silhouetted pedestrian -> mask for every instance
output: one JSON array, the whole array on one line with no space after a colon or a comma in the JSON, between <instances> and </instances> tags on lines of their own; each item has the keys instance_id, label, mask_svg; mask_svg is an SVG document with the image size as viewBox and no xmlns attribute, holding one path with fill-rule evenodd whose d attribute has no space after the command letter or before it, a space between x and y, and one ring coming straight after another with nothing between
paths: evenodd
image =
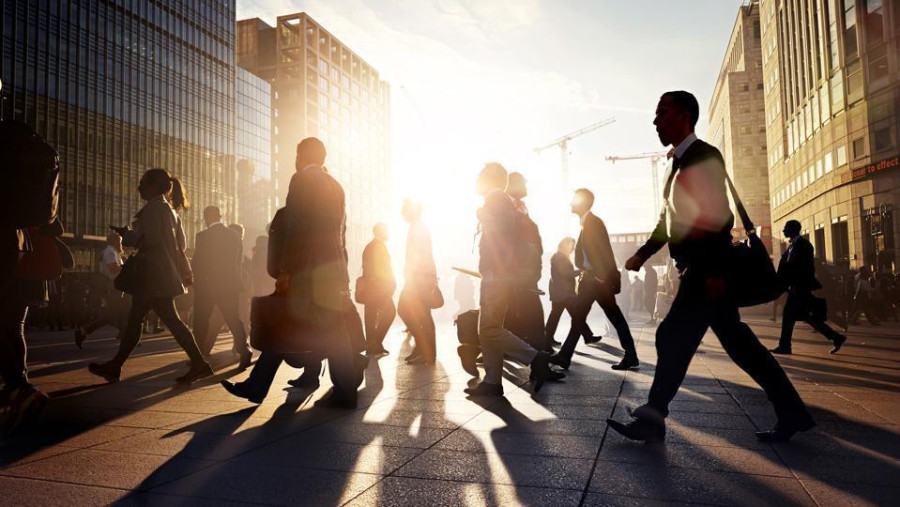
<instances>
[{"instance_id":1,"label":"silhouetted pedestrian","mask_svg":"<svg viewBox=\"0 0 900 507\"><path fill-rule=\"evenodd\" d=\"M655 324L657 320L656 313L656 301L659 281L657 272L653 266L644 266L643 299L643 304L644 308L648 313L650 317L649 324Z\"/></svg>"},{"instance_id":2,"label":"silhouetted pedestrian","mask_svg":"<svg viewBox=\"0 0 900 507\"><path fill-rule=\"evenodd\" d=\"M275 293L288 298L292 308L304 313L299 317L315 326L314 333L328 333L327 339L315 340L323 345L321 350L307 350L308 344L297 343L298 352L263 350L246 381L237 383L222 381L223 387L233 395L258 403L264 399L282 362L304 369L302 387L317 387L322 355L328 359L333 390L315 405L342 408L356 408L357 390L362 380L362 371L353 348L347 322L348 308L352 308L347 264L345 195L342 186L325 170L326 149L320 139L309 137L298 143L294 175L291 180L285 207L280 212L285 214L283 244L272 255L273 271L278 272Z\"/></svg>"},{"instance_id":3,"label":"silhouetted pedestrian","mask_svg":"<svg viewBox=\"0 0 900 507\"><path fill-rule=\"evenodd\" d=\"M484 197L484 204L478 211L478 218L481 230L479 249L479 271L482 276L478 333L484 360L485 375L483 381L477 386L464 389L466 393L475 396L503 396L502 379L504 357L508 357L531 367L531 377L535 382L535 391L539 390L546 380L555 380L563 378L564 374L551 370L547 353L535 349L504 327L504 320L507 314L512 292L516 287L519 265L527 261L518 257L524 245L520 244L517 228L522 215L515 209L511 197L504 192L508 181L507 171L499 163L487 163L479 174L477 186L479 194Z\"/></svg>"},{"instance_id":4,"label":"silhouetted pedestrian","mask_svg":"<svg viewBox=\"0 0 900 507\"><path fill-rule=\"evenodd\" d=\"M624 370L637 367L639 362L633 339L628 324L622 311L616 301L616 295L621 291L622 275L618 269L606 227L602 220L591 212L594 201L594 194L587 189L582 188L575 191L571 205L572 212L581 218L582 228L575 248L575 266L582 271L578 285L572 325L566 340L558 353L551 358L551 362L567 369L570 365L579 336L584 336L588 316L595 302L599 305L617 333L622 348L625 354L620 362L611 367L616 370Z\"/></svg>"},{"instance_id":5,"label":"silhouetted pedestrian","mask_svg":"<svg viewBox=\"0 0 900 507\"><path fill-rule=\"evenodd\" d=\"M389 237L389 230L387 224L379 223L373 227L374 238L366 245L362 255L362 277L365 287L365 294L363 298L365 322L365 336L368 355L376 356L389 354L383 346L383 341L396 316L396 308L393 301L393 295L396 289L396 283L391 263L391 258L386 243Z\"/></svg>"},{"instance_id":6,"label":"silhouetted pedestrian","mask_svg":"<svg viewBox=\"0 0 900 507\"><path fill-rule=\"evenodd\" d=\"M565 311L572 317L575 310L576 298L576 285L578 273L571 260L571 256L574 251L576 243L575 238L567 237L560 241L557 251L551 258L551 278L549 284L549 295L551 303L551 311L548 316L545 328L546 338L549 343L556 345L561 345L555 339L555 335L561 315ZM594 337L590 328L586 322L582 329L582 333L585 343L589 344L599 342L601 337Z\"/></svg>"},{"instance_id":7,"label":"silhouetted pedestrian","mask_svg":"<svg viewBox=\"0 0 900 507\"><path fill-rule=\"evenodd\" d=\"M252 253L251 264L253 296L265 296L273 293L275 288L275 279L271 277L267 271L266 267L268 256L268 236L258 236Z\"/></svg>"},{"instance_id":8,"label":"silhouetted pedestrian","mask_svg":"<svg viewBox=\"0 0 900 507\"><path fill-rule=\"evenodd\" d=\"M422 220L422 207L419 202L405 201L402 210L403 218L409 225L406 248L405 271L405 282L398 301L398 312L415 341L415 348L406 359L407 364L434 364L436 360L436 333L432 310L439 290L430 232Z\"/></svg>"},{"instance_id":9,"label":"silhouetted pedestrian","mask_svg":"<svg viewBox=\"0 0 900 507\"><path fill-rule=\"evenodd\" d=\"M107 237L106 241L107 245L101 255L98 265L99 280L97 288L101 299L102 307L98 316L88 324L84 326L76 326L74 334L75 343L78 348L82 348L83 343L88 336L98 329L106 325L113 325L121 332L125 327L129 302L123 293L115 288L113 282L120 271L123 262L122 255L124 251L122 247L122 237L112 231Z\"/></svg>"},{"instance_id":10,"label":"silhouetted pedestrian","mask_svg":"<svg viewBox=\"0 0 900 507\"><path fill-rule=\"evenodd\" d=\"M770 352L778 354L792 354L791 339L796 321L804 321L834 344L830 354L835 354L840 350L847 338L826 324L827 311L818 312L814 307L815 299L812 292L823 287L815 277L814 248L810 242L801 235L802 226L800 222L795 220L787 220L783 232L791 244L782 255L777 271L780 289L788 294L784 310L779 345Z\"/></svg>"},{"instance_id":11,"label":"silhouetted pedestrian","mask_svg":"<svg viewBox=\"0 0 900 507\"><path fill-rule=\"evenodd\" d=\"M131 228L119 227L113 228L123 239L123 244L138 249L131 262L135 263L131 271L123 275L129 267L125 266L117 279L122 284L129 286L126 291L132 294L132 302L126 327L122 333L118 352L112 360L103 364L91 363L88 370L112 383L119 380L122 366L140 341L144 317L152 309L166 325L190 359L190 370L176 380L181 383L188 383L213 375L213 370L203 357L190 330L181 320L175 307L174 298L186 293L185 286L193 284L193 274L185 253L186 243L180 217L175 211L190 206L185 190L180 180L171 176L165 169L149 169L141 178L138 189L146 203L136 215Z\"/></svg>"},{"instance_id":12,"label":"silhouetted pedestrian","mask_svg":"<svg viewBox=\"0 0 900 507\"><path fill-rule=\"evenodd\" d=\"M240 317L240 295L242 288L242 241L237 232L223 224L220 209L216 206L209 206L203 210L203 219L208 228L197 233L195 239L195 248L192 264L195 284L194 293L193 329L203 355L208 357L217 339L219 328L215 326L210 333L210 318L214 309L218 308L233 337L233 347L239 358L239 369L249 368L252 356L249 346L245 324Z\"/></svg>"},{"instance_id":13,"label":"silhouetted pedestrian","mask_svg":"<svg viewBox=\"0 0 900 507\"><path fill-rule=\"evenodd\" d=\"M734 289L726 285L733 220L726 191L727 174L722 156L717 149L697 139L694 130L699 114L699 106L694 96L686 92L665 92L657 106L654 124L662 144L674 146L673 164L664 191L665 205L659 221L647 242L626 263L626 268L635 271L666 244L681 273L681 282L671 308L656 333L657 364L647 403L633 411L634 420L627 425L608 418L610 427L630 439L660 441L664 439L669 406L684 379L691 361L707 329L711 327L728 355L761 386L774 406L778 421L773 430L756 433L764 441L786 441L797 432L812 428L814 423L799 395L778 363L749 327L741 321Z\"/></svg>"}]
</instances>

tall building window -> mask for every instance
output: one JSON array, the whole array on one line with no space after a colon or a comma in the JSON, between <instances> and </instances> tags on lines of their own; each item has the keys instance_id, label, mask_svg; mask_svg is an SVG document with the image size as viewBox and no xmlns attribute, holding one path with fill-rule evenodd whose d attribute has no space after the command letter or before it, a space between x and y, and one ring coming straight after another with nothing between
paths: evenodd
<instances>
[{"instance_id":1,"label":"tall building window","mask_svg":"<svg viewBox=\"0 0 900 507\"><path fill-rule=\"evenodd\" d=\"M846 145L839 145L836 150L836 166L839 167L843 166L847 164L847 160Z\"/></svg>"},{"instance_id":2,"label":"tall building window","mask_svg":"<svg viewBox=\"0 0 900 507\"><path fill-rule=\"evenodd\" d=\"M838 67L840 63L838 30L837 19L839 15L836 5L836 0L827 0L825 5L826 9L826 16L829 28L828 33L830 53L830 66L833 70Z\"/></svg>"},{"instance_id":3,"label":"tall building window","mask_svg":"<svg viewBox=\"0 0 900 507\"><path fill-rule=\"evenodd\" d=\"M870 46L880 43L884 40L884 17L883 0L865 0L866 8L866 37L867 41Z\"/></svg>"},{"instance_id":4,"label":"tall building window","mask_svg":"<svg viewBox=\"0 0 900 507\"><path fill-rule=\"evenodd\" d=\"M849 60L858 57L858 48L856 14L856 0L843 0L843 6L845 23L844 42L844 52L845 60Z\"/></svg>"},{"instance_id":5,"label":"tall building window","mask_svg":"<svg viewBox=\"0 0 900 507\"><path fill-rule=\"evenodd\" d=\"M867 155L866 150L865 136L855 139L852 143L852 145L854 160L858 160L865 157Z\"/></svg>"},{"instance_id":6,"label":"tall building window","mask_svg":"<svg viewBox=\"0 0 900 507\"><path fill-rule=\"evenodd\" d=\"M832 76L831 81L831 97L832 111L835 115L844 109L844 103L845 99L844 94L843 79L842 70L838 69Z\"/></svg>"},{"instance_id":7,"label":"tall building window","mask_svg":"<svg viewBox=\"0 0 900 507\"><path fill-rule=\"evenodd\" d=\"M874 144L875 152L879 152L893 147L893 142L891 134L891 127L884 127L874 132Z\"/></svg>"},{"instance_id":8,"label":"tall building window","mask_svg":"<svg viewBox=\"0 0 900 507\"><path fill-rule=\"evenodd\" d=\"M828 152L825 154L824 165L824 170L825 174L832 172L834 166L834 162L832 156L832 152Z\"/></svg>"}]
</instances>

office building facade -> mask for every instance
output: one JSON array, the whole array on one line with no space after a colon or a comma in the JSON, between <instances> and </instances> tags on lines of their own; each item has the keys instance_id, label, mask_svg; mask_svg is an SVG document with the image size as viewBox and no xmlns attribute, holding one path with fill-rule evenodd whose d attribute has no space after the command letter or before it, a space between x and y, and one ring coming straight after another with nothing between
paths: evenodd
<instances>
[{"instance_id":1,"label":"office building facade","mask_svg":"<svg viewBox=\"0 0 900 507\"><path fill-rule=\"evenodd\" d=\"M236 78L235 113L236 118L235 133L235 151L237 178L238 213L235 219L245 227L245 246L253 245L256 237L265 234L269 223L274 213L273 207L274 187L272 175L272 104L270 84L247 70L237 67L235 71Z\"/></svg>"},{"instance_id":2,"label":"office building facade","mask_svg":"<svg viewBox=\"0 0 900 507\"><path fill-rule=\"evenodd\" d=\"M325 143L328 153L326 166L346 190L348 221L347 241L352 266L357 265L363 248L370 238L373 221L388 218L389 211L399 213L399 205L391 208L390 131L390 89L375 69L304 12L277 17L275 28L258 19L240 20L237 25L237 64L272 84L274 117L273 126L275 207L282 205L294 170L296 144L305 137L316 136Z\"/></svg>"},{"instance_id":3,"label":"office building facade","mask_svg":"<svg viewBox=\"0 0 900 507\"><path fill-rule=\"evenodd\" d=\"M141 204L136 188L143 171L155 167L166 168L184 181L195 208L182 214L185 228L190 239L198 228L201 208L214 203L233 216L236 205L236 178L234 164L234 76L235 4L233 0L160 1L156 0L48 0L38 1L4 0L0 4L0 37L2 41L0 113L4 119L25 121L59 151L62 171L61 217L77 253L79 268L92 269L92 251L108 232L108 224L127 225Z\"/></svg>"},{"instance_id":4,"label":"office building facade","mask_svg":"<svg viewBox=\"0 0 900 507\"><path fill-rule=\"evenodd\" d=\"M706 140L720 149L727 169L760 237L771 253L772 249L772 232L767 154L759 8L758 1L753 1L739 9L709 108L709 129ZM737 222L736 236L743 234L743 225Z\"/></svg>"},{"instance_id":5,"label":"office building facade","mask_svg":"<svg viewBox=\"0 0 900 507\"><path fill-rule=\"evenodd\" d=\"M779 232L788 219L800 220L820 259L846 270L866 266L897 271L897 261L894 252L899 225L893 218L893 211L900 203L900 30L900 2L877 0L761 0L760 8L769 172L774 227Z\"/></svg>"}]
</instances>

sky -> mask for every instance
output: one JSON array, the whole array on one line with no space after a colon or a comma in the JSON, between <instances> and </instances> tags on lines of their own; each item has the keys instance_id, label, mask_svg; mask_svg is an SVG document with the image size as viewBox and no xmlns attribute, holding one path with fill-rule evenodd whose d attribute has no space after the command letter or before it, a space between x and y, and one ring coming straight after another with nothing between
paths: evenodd
<instances>
[{"instance_id":1,"label":"sky","mask_svg":"<svg viewBox=\"0 0 900 507\"><path fill-rule=\"evenodd\" d=\"M474 192L475 177L485 162L496 161L527 176L530 196L525 200L543 233L545 244L554 246L565 233L572 234L578 222L568 216L569 193L562 186L560 150L552 147L539 155L532 150L583 127L614 116L615 122L570 142L570 189L585 186L596 194L595 212L613 233L648 232L655 223L649 160L609 163L605 156L663 151L652 125L653 111L662 91L683 88L696 94L702 110L697 132L702 139L707 129L707 110L738 10L744 0L294 0L237 0L238 19L258 17L273 25L277 16L304 11L378 70L391 87L392 158L395 200L411 197L422 200L435 237L435 250L452 258L470 256L478 197Z\"/></svg>"}]
</instances>

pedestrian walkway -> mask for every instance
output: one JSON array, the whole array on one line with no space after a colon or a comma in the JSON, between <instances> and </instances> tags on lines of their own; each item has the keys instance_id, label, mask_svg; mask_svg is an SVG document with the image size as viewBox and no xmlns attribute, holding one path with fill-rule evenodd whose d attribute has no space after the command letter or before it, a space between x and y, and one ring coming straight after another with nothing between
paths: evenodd
<instances>
[{"instance_id":1,"label":"pedestrian walkway","mask_svg":"<svg viewBox=\"0 0 900 507\"><path fill-rule=\"evenodd\" d=\"M580 344L565 382L549 384L536 396L511 384L526 384L528 372L509 365L505 399L477 403L462 393L468 379L455 358L455 329L450 322L438 322L438 366L432 367L397 364L410 348L397 326L384 342L392 355L370 364L360 396L360 408L354 412L314 409L311 404L327 390L328 376L314 393L281 387L298 372L283 366L266 401L258 406L230 396L217 383L222 379L242 380L247 374L222 365L230 360L230 337L221 336L212 361L219 375L188 388L175 386L174 378L184 371L186 357L170 336L151 337L125 365L122 381L107 387L86 371L87 363L109 357L117 344L111 333L102 331L79 352L67 333L30 334L31 378L53 398L38 429L0 446L0 503L10 505L177 504L406 505L642 505L667 502L731 505L782 505L895 504L900 496L900 324L852 327L848 343L837 356L829 356L830 344L800 324L794 337L794 355L779 358L818 421L818 427L786 444L769 445L756 442L753 431L769 428L775 421L762 391L728 359L711 333L707 337L673 406L666 446L656 447L630 442L607 430L604 420L612 415L623 421L625 407L645 401L655 362L652 328L642 327L636 319L631 322L642 364L640 370L624 373L609 370L622 356L614 338L590 347ZM780 326L761 318L750 322L768 347L775 346Z\"/></svg>"}]
</instances>

